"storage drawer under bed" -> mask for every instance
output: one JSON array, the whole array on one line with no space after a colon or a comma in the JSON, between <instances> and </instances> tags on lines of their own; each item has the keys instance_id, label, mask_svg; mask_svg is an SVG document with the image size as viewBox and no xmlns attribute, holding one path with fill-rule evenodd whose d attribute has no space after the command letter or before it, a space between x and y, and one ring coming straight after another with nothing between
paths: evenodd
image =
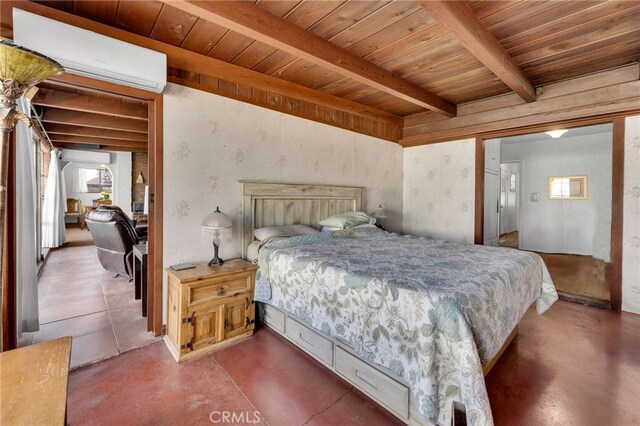
<instances>
[{"instance_id":1,"label":"storage drawer under bed","mask_svg":"<svg viewBox=\"0 0 640 426\"><path fill-rule=\"evenodd\" d=\"M333 342L308 327L289 317L286 322L286 326L285 335L310 354L320 361L330 366L333 366Z\"/></svg>"},{"instance_id":2,"label":"storage drawer under bed","mask_svg":"<svg viewBox=\"0 0 640 426\"><path fill-rule=\"evenodd\" d=\"M338 346L335 347L335 370L349 381L365 392L402 418L407 419L409 415L409 389Z\"/></svg>"},{"instance_id":3,"label":"storage drawer under bed","mask_svg":"<svg viewBox=\"0 0 640 426\"><path fill-rule=\"evenodd\" d=\"M280 333L285 333L285 313L277 309L272 306L265 303L260 303L261 317L262 322L266 325L274 329Z\"/></svg>"}]
</instances>

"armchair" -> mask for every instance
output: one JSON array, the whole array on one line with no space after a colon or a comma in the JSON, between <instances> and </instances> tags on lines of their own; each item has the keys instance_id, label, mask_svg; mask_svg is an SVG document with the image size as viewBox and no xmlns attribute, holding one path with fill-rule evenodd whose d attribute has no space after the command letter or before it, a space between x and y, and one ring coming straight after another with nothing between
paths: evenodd
<instances>
[{"instance_id":1,"label":"armchair","mask_svg":"<svg viewBox=\"0 0 640 426\"><path fill-rule=\"evenodd\" d=\"M102 206L91 212L86 220L88 226L97 247L98 258L101 264L105 269L118 275L122 275L127 277L131 280L133 276L133 246L140 243L142 239L140 238L127 215L117 206Z\"/></svg>"}]
</instances>

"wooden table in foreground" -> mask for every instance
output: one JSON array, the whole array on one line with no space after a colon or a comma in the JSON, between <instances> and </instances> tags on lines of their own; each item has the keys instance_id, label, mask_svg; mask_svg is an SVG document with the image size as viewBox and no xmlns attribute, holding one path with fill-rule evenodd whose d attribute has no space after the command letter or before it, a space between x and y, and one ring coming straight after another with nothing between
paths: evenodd
<instances>
[{"instance_id":1,"label":"wooden table in foreground","mask_svg":"<svg viewBox=\"0 0 640 426\"><path fill-rule=\"evenodd\" d=\"M72 340L71 336L57 339L5 352L0 354L0 425L66 425L66 407L68 378Z\"/></svg>"}]
</instances>

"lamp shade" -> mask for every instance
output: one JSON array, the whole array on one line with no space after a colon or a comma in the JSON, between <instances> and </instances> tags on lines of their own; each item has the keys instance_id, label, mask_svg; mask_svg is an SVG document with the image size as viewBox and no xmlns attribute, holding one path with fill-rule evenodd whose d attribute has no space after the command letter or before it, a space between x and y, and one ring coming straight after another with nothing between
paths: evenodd
<instances>
[{"instance_id":1,"label":"lamp shade","mask_svg":"<svg viewBox=\"0 0 640 426\"><path fill-rule=\"evenodd\" d=\"M230 218L225 214L220 211L218 206L215 211L208 214L205 217L202 222L201 225L202 230L219 230L228 229L232 227L232 223Z\"/></svg>"},{"instance_id":2,"label":"lamp shade","mask_svg":"<svg viewBox=\"0 0 640 426\"><path fill-rule=\"evenodd\" d=\"M387 213L385 209L380 204L378 208L373 211L372 215L374 218L378 218L382 219L387 218Z\"/></svg>"},{"instance_id":3,"label":"lamp shade","mask_svg":"<svg viewBox=\"0 0 640 426\"><path fill-rule=\"evenodd\" d=\"M64 68L57 62L45 56L20 46L18 46L7 40L0 40L0 80L4 81L13 80L17 82L19 86L32 86L51 76L64 72Z\"/></svg>"}]
</instances>

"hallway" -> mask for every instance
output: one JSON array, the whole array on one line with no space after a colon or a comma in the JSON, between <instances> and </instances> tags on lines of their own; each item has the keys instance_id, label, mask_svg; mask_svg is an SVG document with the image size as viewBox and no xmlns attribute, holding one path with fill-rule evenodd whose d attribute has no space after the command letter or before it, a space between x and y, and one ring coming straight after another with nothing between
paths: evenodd
<instances>
[{"instance_id":1,"label":"hallway","mask_svg":"<svg viewBox=\"0 0 640 426\"><path fill-rule=\"evenodd\" d=\"M147 319L141 316L141 300L134 300L134 284L124 277L113 278L113 274L103 269L97 258L95 245L87 246L68 247L52 250L38 282L40 318L40 331L31 334L32 344L67 335L73 336L71 368L108 358L161 339L146 331ZM28 338L21 341L29 344Z\"/></svg>"}]
</instances>

